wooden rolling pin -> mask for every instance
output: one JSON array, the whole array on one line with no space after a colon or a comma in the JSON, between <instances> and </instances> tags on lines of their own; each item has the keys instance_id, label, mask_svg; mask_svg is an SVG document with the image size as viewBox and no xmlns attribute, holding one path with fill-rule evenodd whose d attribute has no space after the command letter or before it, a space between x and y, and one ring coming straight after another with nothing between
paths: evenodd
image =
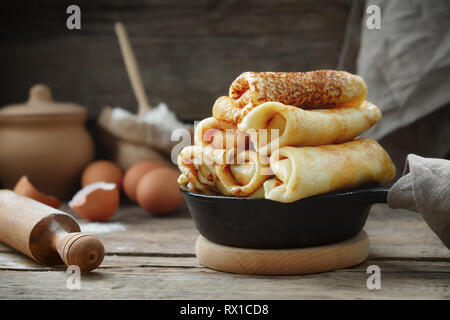
<instances>
[{"instance_id":1,"label":"wooden rolling pin","mask_svg":"<svg viewBox=\"0 0 450 320\"><path fill-rule=\"evenodd\" d=\"M32 258L39 263L52 266L61 264L76 265L84 272L93 270L100 265L104 257L104 246L96 237L80 232L80 227L73 217L63 212L26 197L18 195L10 190L0 190L0 241L10 246Z\"/></svg>"}]
</instances>

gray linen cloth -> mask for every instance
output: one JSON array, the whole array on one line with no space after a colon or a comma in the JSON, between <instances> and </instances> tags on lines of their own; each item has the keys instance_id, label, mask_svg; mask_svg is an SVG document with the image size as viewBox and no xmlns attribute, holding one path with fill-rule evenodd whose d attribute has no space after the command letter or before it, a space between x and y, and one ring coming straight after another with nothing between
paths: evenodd
<instances>
[{"instance_id":1,"label":"gray linen cloth","mask_svg":"<svg viewBox=\"0 0 450 320\"><path fill-rule=\"evenodd\" d=\"M450 1L444 0L425 1L421 0L403 0L399 1L377 0L368 0L365 6L378 5L381 11L381 29L370 30L366 25L368 14L363 15L361 27L361 43L358 61L358 73L366 80L368 87L368 94L367 99L379 106L383 114L383 119L365 135L375 139L381 138L401 127L405 126L447 105L450 101Z\"/></svg>"},{"instance_id":2,"label":"gray linen cloth","mask_svg":"<svg viewBox=\"0 0 450 320\"><path fill-rule=\"evenodd\" d=\"M447 247L450 249L450 161L442 159L424 158L410 153L407 158L403 176L393 185L388 194L388 206L394 209L407 209L421 213L424 219L430 227Z\"/></svg>"}]
</instances>

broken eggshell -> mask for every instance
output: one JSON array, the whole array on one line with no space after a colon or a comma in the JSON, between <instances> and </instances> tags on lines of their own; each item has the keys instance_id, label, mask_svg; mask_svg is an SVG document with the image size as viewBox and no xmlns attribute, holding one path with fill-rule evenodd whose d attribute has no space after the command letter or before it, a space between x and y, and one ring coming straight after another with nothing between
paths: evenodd
<instances>
[{"instance_id":1,"label":"broken eggshell","mask_svg":"<svg viewBox=\"0 0 450 320\"><path fill-rule=\"evenodd\" d=\"M69 205L79 216L91 221L105 221L112 217L119 207L120 195L116 183L96 182L86 185L84 188L77 192L69 203Z\"/></svg>"},{"instance_id":2,"label":"broken eggshell","mask_svg":"<svg viewBox=\"0 0 450 320\"><path fill-rule=\"evenodd\" d=\"M48 196L37 190L29 180L27 176L22 176L16 184L13 190L16 194L22 195L52 207L56 209L61 206L61 201L53 196Z\"/></svg>"}]
</instances>

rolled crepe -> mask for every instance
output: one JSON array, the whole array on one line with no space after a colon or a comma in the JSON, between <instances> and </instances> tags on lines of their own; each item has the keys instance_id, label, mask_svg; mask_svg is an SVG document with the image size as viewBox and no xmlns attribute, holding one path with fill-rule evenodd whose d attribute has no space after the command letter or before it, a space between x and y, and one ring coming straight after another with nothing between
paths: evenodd
<instances>
[{"instance_id":1,"label":"rolled crepe","mask_svg":"<svg viewBox=\"0 0 450 320\"><path fill-rule=\"evenodd\" d=\"M269 155L279 147L290 146L298 147L303 146L315 146L339 143L349 141L358 136L368 129L381 119L381 112L378 107L366 101L356 106L345 106L328 109L305 110L295 107L289 106L276 102L267 102L258 106L248 113L237 127L241 130L249 134L253 143L259 153ZM262 129L266 129L267 136L264 136Z\"/></svg>"},{"instance_id":2,"label":"rolled crepe","mask_svg":"<svg viewBox=\"0 0 450 320\"><path fill-rule=\"evenodd\" d=\"M265 180L273 176L269 168L269 159L261 159L256 152L233 149L215 149L209 146L205 147L194 146L190 146L183 149L180 153L178 159L178 166L182 174L178 180L180 184L190 191L208 194L213 194L218 193L226 195L243 197L250 196L261 188Z\"/></svg>"},{"instance_id":3,"label":"rolled crepe","mask_svg":"<svg viewBox=\"0 0 450 320\"><path fill-rule=\"evenodd\" d=\"M197 124L194 134L194 144L197 146L210 146L216 149L231 149L235 148L240 149L248 149L249 145L249 136L243 132L239 131L234 123L216 119L212 117L204 119Z\"/></svg>"},{"instance_id":4,"label":"rolled crepe","mask_svg":"<svg viewBox=\"0 0 450 320\"><path fill-rule=\"evenodd\" d=\"M395 176L395 166L384 149L376 141L369 139L361 139L337 145L329 145L314 147L284 147L273 153L270 158L270 166L276 177L264 182L265 198L281 202L292 202L307 197L346 188L354 188L370 182L390 182Z\"/></svg>"},{"instance_id":5,"label":"rolled crepe","mask_svg":"<svg viewBox=\"0 0 450 320\"><path fill-rule=\"evenodd\" d=\"M217 100L213 108L213 114L215 118L238 123L255 107L265 102L274 101L301 108L319 108L358 104L365 99L367 92L367 87L363 79L359 76L342 71L328 70L319 70L308 72L246 72L240 75L231 85L229 89L229 100L222 97Z\"/></svg>"},{"instance_id":6,"label":"rolled crepe","mask_svg":"<svg viewBox=\"0 0 450 320\"><path fill-rule=\"evenodd\" d=\"M216 187L214 163L211 158L209 162L203 159L204 157L201 151L201 147L191 146L187 146L181 150L178 156L178 166L181 172L181 174L178 179L178 183L190 191L205 194L214 194L219 191Z\"/></svg>"}]
</instances>

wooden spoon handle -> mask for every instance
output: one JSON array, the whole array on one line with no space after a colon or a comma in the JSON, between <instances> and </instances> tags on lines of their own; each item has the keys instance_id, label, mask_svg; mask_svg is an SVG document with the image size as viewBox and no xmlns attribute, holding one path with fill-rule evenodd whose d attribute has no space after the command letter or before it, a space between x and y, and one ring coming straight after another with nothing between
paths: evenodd
<instances>
[{"instance_id":1,"label":"wooden spoon handle","mask_svg":"<svg viewBox=\"0 0 450 320\"><path fill-rule=\"evenodd\" d=\"M67 233L57 234L53 240L54 245L63 261L67 266L76 265L79 267L82 272L88 272L98 267L102 262L105 254L104 247L98 238L88 234L77 232L72 233Z\"/></svg>"},{"instance_id":2,"label":"wooden spoon handle","mask_svg":"<svg viewBox=\"0 0 450 320\"><path fill-rule=\"evenodd\" d=\"M138 64L136 59L132 48L124 25L120 22L116 22L115 26L115 30L118 38L121 50L125 63L128 75L135 95L138 102L138 115L141 115L151 109L151 107L148 102L139 70Z\"/></svg>"}]
</instances>

